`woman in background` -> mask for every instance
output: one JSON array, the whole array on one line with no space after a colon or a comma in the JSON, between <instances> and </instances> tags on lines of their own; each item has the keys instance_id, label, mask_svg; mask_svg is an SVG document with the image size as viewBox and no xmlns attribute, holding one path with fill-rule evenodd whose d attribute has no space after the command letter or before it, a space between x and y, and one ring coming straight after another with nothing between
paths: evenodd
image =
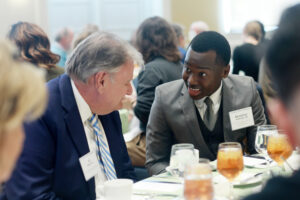
<instances>
[{"instance_id":1,"label":"woman in background","mask_svg":"<svg viewBox=\"0 0 300 200\"><path fill-rule=\"evenodd\" d=\"M38 26L34 24L26 22L19 22L12 25L11 29L8 34L8 38L15 43L21 52L21 56L24 60L34 64L41 68L44 68L47 72L46 77L47 81L52 79L59 75L64 73L64 69L56 66L61 56L55 54L50 51L50 43L47 34Z\"/></svg>"},{"instance_id":2,"label":"woman in background","mask_svg":"<svg viewBox=\"0 0 300 200\"><path fill-rule=\"evenodd\" d=\"M44 77L42 72L34 67L30 64L18 60L18 55L15 47L6 41L0 41L0 118L0 183L2 183L8 179L14 167L16 161L22 149L24 137L23 129L22 125L23 121L27 121L32 120L40 116L44 110L47 100L47 95Z\"/></svg>"},{"instance_id":3,"label":"woman in background","mask_svg":"<svg viewBox=\"0 0 300 200\"><path fill-rule=\"evenodd\" d=\"M265 53L266 48L264 42L265 41L264 37L265 33L263 24L258 21L250 21L245 25L243 32L243 36L244 44L241 45L235 48L233 54L233 74L239 74L242 70L245 74L245 75L253 77L255 81L258 81L258 77L259 69L260 62Z\"/></svg>"},{"instance_id":4,"label":"woman in background","mask_svg":"<svg viewBox=\"0 0 300 200\"><path fill-rule=\"evenodd\" d=\"M181 57L180 53L177 47L177 40L175 32L170 24L164 19L160 17L152 17L145 20L139 27L136 33L136 45L135 45L142 55L145 63L145 68L138 74L137 89L137 100L136 105L134 108L134 113L140 121L140 126L143 133L139 135L133 140L132 139L131 144L127 143L128 152L134 166L144 166L145 162L145 133L151 107L154 100L155 92L155 88L160 85L181 78L182 70L182 65L180 61Z\"/></svg>"}]
</instances>

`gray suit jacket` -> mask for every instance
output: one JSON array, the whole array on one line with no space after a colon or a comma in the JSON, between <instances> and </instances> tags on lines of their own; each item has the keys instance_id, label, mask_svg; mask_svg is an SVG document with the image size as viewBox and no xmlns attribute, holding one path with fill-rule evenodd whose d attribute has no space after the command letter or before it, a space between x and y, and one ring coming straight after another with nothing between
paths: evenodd
<instances>
[{"instance_id":1,"label":"gray suit jacket","mask_svg":"<svg viewBox=\"0 0 300 200\"><path fill-rule=\"evenodd\" d=\"M212 160L216 158L210 150L204 140L201 132L196 113L196 109L193 101L190 97L183 80L177 80L162 85L156 88L155 99L151 109L146 135L146 166L150 174L156 174L162 172L169 163L169 159L172 145L178 143L190 143L194 144L195 148L199 149L200 157ZM222 95L223 105L223 119L224 141L236 141L241 143L247 137L247 150L251 153L256 152L254 147L256 132L256 127L254 126L233 131L232 130L229 116L229 112L251 106L252 108L255 125L265 124L266 122L264 111L255 83L252 78L244 76L229 75L227 79L223 79Z\"/></svg>"}]
</instances>

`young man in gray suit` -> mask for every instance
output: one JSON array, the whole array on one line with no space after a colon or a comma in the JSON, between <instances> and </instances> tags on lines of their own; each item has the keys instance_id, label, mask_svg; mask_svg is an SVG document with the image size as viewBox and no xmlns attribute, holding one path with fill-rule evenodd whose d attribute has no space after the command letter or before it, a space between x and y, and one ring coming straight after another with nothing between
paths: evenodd
<instances>
[{"instance_id":1,"label":"young man in gray suit","mask_svg":"<svg viewBox=\"0 0 300 200\"><path fill-rule=\"evenodd\" d=\"M155 99L151 109L146 135L147 139L146 156L146 166L150 174L157 174L163 171L169 164L170 153L172 145L178 143L192 143L196 149L199 149L200 157L212 160L216 159L218 145L222 142L234 141L242 144L244 151L250 153L255 153L254 143L256 134L256 125L261 125L266 123L263 107L254 82L252 78L233 75L228 75L230 68L229 62L231 53L229 44L225 37L214 31L207 31L196 36L192 41L188 49L184 65L182 79L164 84L156 88Z\"/></svg>"}]
</instances>

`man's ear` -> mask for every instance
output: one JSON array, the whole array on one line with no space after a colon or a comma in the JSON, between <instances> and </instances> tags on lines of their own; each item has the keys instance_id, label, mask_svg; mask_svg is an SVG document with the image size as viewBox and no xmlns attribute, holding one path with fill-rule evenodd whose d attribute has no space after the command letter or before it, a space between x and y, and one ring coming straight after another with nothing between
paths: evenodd
<instances>
[{"instance_id":1,"label":"man's ear","mask_svg":"<svg viewBox=\"0 0 300 200\"><path fill-rule=\"evenodd\" d=\"M228 64L228 65L224 67L222 77L224 78L228 77L228 75L230 71L230 64Z\"/></svg>"},{"instance_id":2,"label":"man's ear","mask_svg":"<svg viewBox=\"0 0 300 200\"><path fill-rule=\"evenodd\" d=\"M107 75L109 74L105 73L107 72L101 71L97 73L93 76L93 83L96 89L101 93L103 92L107 79Z\"/></svg>"},{"instance_id":3,"label":"man's ear","mask_svg":"<svg viewBox=\"0 0 300 200\"><path fill-rule=\"evenodd\" d=\"M291 117L288 113L288 111L286 107L284 105L281 100L273 98L274 99L268 99L268 108L270 115L270 120L276 125L277 125L278 130L283 130L286 134L288 137L290 142L293 146L294 148L296 145L296 140L295 130L296 130L291 119Z\"/></svg>"}]
</instances>

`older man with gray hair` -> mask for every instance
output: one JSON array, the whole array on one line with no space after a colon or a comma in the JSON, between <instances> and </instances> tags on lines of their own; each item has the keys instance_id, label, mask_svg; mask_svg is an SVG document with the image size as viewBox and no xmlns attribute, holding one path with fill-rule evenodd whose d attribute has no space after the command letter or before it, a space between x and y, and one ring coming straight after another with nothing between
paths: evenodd
<instances>
[{"instance_id":1,"label":"older man with gray hair","mask_svg":"<svg viewBox=\"0 0 300 200\"><path fill-rule=\"evenodd\" d=\"M118 178L125 178L136 179L126 148L122 134L120 118L117 110L121 108L124 96L131 94L132 90L130 82L133 76L134 63L142 64L142 57L133 47L113 34L102 32L98 32L91 35L76 47L67 62L67 73L49 82L48 86L50 97L46 112L39 120L25 125L26 139L23 152L10 180L6 183L3 195L0 199L11 199L15 200L24 199L54 199L91 200L101 197L102 186L105 181Z\"/></svg>"}]
</instances>

